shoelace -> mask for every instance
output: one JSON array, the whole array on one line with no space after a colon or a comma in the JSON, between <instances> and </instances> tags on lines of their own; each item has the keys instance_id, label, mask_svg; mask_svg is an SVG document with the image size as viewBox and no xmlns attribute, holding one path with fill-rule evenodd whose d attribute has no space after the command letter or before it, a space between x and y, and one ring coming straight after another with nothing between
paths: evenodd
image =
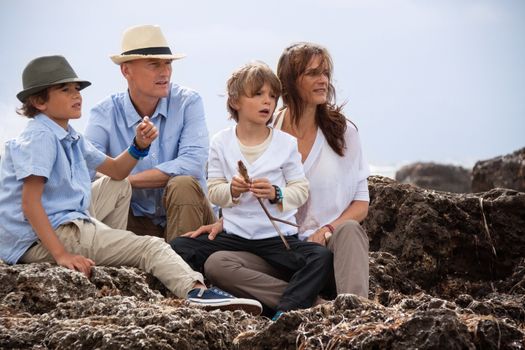
<instances>
[{"instance_id":1,"label":"shoelace","mask_svg":"<svg viewBox=\"0 0 525 350\"><path fill-rule=\"evenodd\" d=\"M232 295L221 290L217 288L213 287L209 289L211 290L209 291L216 293L216 294L231 298L233 298L233 296Z\"/></svg>"}]
</instances>

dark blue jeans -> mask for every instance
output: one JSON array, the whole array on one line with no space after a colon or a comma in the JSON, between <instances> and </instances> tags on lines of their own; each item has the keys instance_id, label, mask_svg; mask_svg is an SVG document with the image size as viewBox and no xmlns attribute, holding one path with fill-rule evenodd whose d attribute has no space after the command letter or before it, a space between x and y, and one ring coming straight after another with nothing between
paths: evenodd
<instances>
[{"instance_id":1,"label":"dark blue jeans","mask_svg":"<svg viewBox=\"0 0 525 350\"><path fill-rule=\"evenodd\" d=\"M286 237L291 249L287 250L279 237L256 240L246 239L233 234L222 232L213 240L209 240L207 235L202 235L197 238L179 237L170 242L171 247L195 270L202 272L204 264L209 256L218 251L248 251L261 257L274 267L286 272L290 277L288 285L276 309L284 311L311 307L319 294L333 279L333 255L327 248L315 243L302 241L295 235Z\"/></svg>"}]
</instances>

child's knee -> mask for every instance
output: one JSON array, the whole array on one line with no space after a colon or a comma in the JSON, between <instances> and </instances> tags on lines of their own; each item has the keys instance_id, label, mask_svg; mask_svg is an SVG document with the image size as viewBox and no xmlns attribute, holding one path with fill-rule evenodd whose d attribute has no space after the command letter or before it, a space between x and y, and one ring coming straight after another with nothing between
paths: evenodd
<instances>
[{"instance_id":1,"label":"child's knee","mask_svg":"<svg viewBox=\"0 0 525 350\"><path fill-rule=\"evenodd\" d=\"M331 264L333 261L333 253L329 250L326 248L322 246L317 246L315 252L315 258L316 256L317 263L324 264Z\"/></svg>"},{"instance_id":2,"label":"child's knee","mask_svg":"<svg viewBox=\"0 0 525 350\"><path fill-rule=\"evenodd\" d=\"M132 188L130 183L128 179L126 178L127 179L119 180L112 180L118 188L119 193L124 197L131 197L132 192Z\"/></svg>"}]
</instances>

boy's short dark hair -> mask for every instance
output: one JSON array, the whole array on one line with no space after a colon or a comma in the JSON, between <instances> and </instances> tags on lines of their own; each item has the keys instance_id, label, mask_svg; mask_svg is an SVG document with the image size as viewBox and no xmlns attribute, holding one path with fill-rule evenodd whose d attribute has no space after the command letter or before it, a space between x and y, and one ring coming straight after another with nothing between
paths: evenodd
<instances>
[{"instance_id":1,"label":"boy's short dark hair","mask_svg":"<svg viewBox=\"0 0 525 350\"><path fill-rule=\"evenodd\" d=\"M227 82L227 91L228 95L227 104L227 108L230 114L230 118L238 122L238 112L231 105L242 96L252 97L262 88L265 83L269 83L271 91L276 95L276 101L278 100L281 94L281 84L276 74L272 71L270 67L264 63L259 61L255 61L245 65L233 72Z\"/></svg>"},{"instance_id":2,"label":"boy's short dark hair","mask_svg":"<svg viewBox=\"0 0 525 350\"><path fill-rule=\"evenodd\" d=\"M21 107L17 108L17 114L31 118L35 117L38 114L42 112L34 106L36 102L40 103L44 103L48 101L49 97L49 88L45 89L27 97L23 103L22 103Z\"/></svg>"}]
</instances>

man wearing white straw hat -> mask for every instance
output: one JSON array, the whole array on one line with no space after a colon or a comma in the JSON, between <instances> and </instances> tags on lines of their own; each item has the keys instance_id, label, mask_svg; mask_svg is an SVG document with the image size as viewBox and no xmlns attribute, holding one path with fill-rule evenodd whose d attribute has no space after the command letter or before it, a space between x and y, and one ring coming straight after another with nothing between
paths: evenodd
<instances>
[{"instance_id":1,"label":"man wearing white straw hat","mask_svg":"<svg viewBox=\"0 0 525 350\"><path fill-rule=\"evenodd\" d=\"M111 55L112 61L120 66L121 71L128 84L128 91L111 95L92 109L85 135L98 149L111 156L118 155L133 142L133 129L147 115L159 131L159 137L151 144L148 157L140 160L129 178L133 191L128 221L128 230L140 234L146 234L162 237L169 241L186 232L195 230L202 225L214 222L215 218L205 194L205 165L208 154L208 136L202 99L195 91L170 82L172 70L172 61L184 58L183 54L172 52L159 26L149 25L142 25L129 28L123 34L121 54Z\"/></svg>"}]
</instances>

